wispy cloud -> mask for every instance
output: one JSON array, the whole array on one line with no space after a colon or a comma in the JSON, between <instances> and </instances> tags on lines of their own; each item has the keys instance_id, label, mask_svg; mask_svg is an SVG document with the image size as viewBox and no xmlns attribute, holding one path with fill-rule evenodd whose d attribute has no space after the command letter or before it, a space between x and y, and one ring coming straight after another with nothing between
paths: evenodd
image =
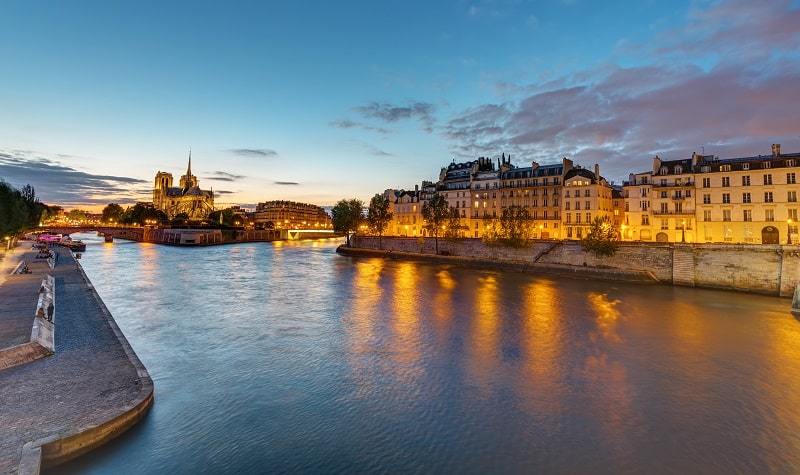
<instances>
[{"instance_id":1,"label":"wispy cloud","mask_svg":"<svg viewBox=\"0 0 800 475\"><path fill-rule=\"evenodd\" d=\"M276 157L279 155L275 150L262 148L240 148L236 149L231 149L227 151L239 156L252 157L260 157L267 158Z\"/></svg>"},{"instance_id":2,"label":"wispy cloud","mask_svg":"<svg viewBox=\"0 0 800 475\"><path fill-rule=\"evenodd\" d=\"M243 179L247 176L233 174L221 171L216 171L211 175L205 178L207 179L217 181L224 181L231 182Z\"/></svg>"},{"instance_id":3,"label":"wispy cloud","mask_svg":"<svg viewBox=\"0 0 800 475\"><path fill-rule=\"evenodd\" d=\"M386 122L391 123L407 119L415 119L421 122L425 127L425 131L431 132L435 122L434 116L435 108L433 104L422 102L413 102L404 106L400 106L384 103L372 102L364 106L360 106L353 108L356 112L367 118L377 119Z\"/></svg>"},{"instance_id":4,"label":"wispy cloud","mask_svg":"<svg viewBox=\"0 0 800 475\"><path fill-rule=\"evenodd\" d=\"M297 182L279 181L274 182L275 185L286 186L295 186L300 184Z\"/></svg>"},{"instance_id":5,"label":"wispy cloud","mask_svg":"<svg viewBox=\"0 0 800 475\"><path fill-rule=\"evenodd\" d=\"M145 186L148 181L130 177L90 174L61 164L56 160L39 156L33 151L4 150L0 152L0 177L17 188L29 184L34 188L37 196L43 203L72 206L76 205L109 204L110 196L114 196L114 202L121 204L132 204L139 200L146 199L152 192L152 188Z\"/></svg>"},{"instance_id":6,"label":"wispy cloud","mask_svg":"<svg viewBox=\"0 0 800 475\"><path fill-rule=\"evenodd\" d=\"M389 134L392 132L385 128L373 126L359 122L356 122L349 120L330 121L331 126L344 129L357 128L369 131L373 131L382 134Z\"/></svg>"}]
</instances>

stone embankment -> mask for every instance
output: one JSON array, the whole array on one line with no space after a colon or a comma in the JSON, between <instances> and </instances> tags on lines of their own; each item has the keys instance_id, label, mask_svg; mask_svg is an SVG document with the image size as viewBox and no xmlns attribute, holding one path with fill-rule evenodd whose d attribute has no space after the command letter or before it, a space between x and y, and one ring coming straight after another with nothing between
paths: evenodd
<instances>
[{"instance_id":1,"label":"stone embankment","mask_svg":"<svg viewBox=\"0 0 800 475\"><path fill-rule=\"evenodd\" d=\"M501 246L488 246L479 239L439 240L439 255L436 254L434 239L391 237L356 236L352 238L352 247L340 249L342 253L368 253L380 256L441 262L478 267L509 269L532 273L555 274L581 278L596 278L660 283L721 289L791 297L800 279L800 245L766 245L621 242L616 254L611 257L599 257L583 251L578 241L535 241L527 248L512 248Z\"/></svg>"},{"instance_id":2,"label":"stone embankment","mask_svg":"<svg viewBox=\"0 0 800 475\"><path fill-rule=\"evenodd\" d=\"M117 437L144 417L153 403L153 381L80 267L67 249L52 249L52 259L36 259L37 253L29 250L30 243L21 242L18 249L5 253L0 260L0 395L0 473L36 474L41 468L57 465L87 452ZM14 355L3 350L33 344L49 349L44 354Z\"/></svg>"}]
</instances>

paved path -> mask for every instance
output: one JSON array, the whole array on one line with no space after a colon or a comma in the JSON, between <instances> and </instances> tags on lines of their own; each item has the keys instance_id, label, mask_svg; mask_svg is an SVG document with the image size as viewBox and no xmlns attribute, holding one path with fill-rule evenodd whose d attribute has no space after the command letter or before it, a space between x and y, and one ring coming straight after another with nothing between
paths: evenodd
<instances>
[{"instance_id":1,"label":"paved path","mask_svg":"<svg viewBox=\"0 0 800 475\"><path fill-rule=\"evenodd\" d=\"M34 278L41 282L44 273L55 277L55 355L0 371L0 474L16 473L23 457L23 446L29 442L71 434L78 434L128 414L152 396L153 388L151 379L119 331L111 316L68 250L55 247L54 252L60 253L54 270L37 264L30 265L33 275L6 275L20 260L11 264L6 256L0 263L0 271L5 277L0 284L0 298L5 303L0 309L0 335L14 333L10 328L19 326L14 317L19 306L32 320L38 296L10 289L23 289L24 285L16 280Z\"/></svg>"}]
</instances>

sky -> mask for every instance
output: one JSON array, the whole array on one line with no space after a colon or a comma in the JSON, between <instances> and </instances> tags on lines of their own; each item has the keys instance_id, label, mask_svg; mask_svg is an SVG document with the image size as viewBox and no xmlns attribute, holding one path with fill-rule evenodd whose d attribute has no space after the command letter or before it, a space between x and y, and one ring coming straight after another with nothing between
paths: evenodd
<instances>
[{"instance_id":1,"label":"sky","mask_svg":"<svg viewBox=\"0 0 800 475\"><path fill-rule=\"evenodd\" d=\"M564 156L587 168L599 163L602 176L617 183L651 168L654 155L666 160L689 158L695 152L730 158L771 154L771 143L781 143L783 153L800 152L800 1L682 0L594 1L584 0L360 1L135 1L0 1L0 178L18 189L30 183L43 203L97 211L111 202L125 205L151 200L155 173L172 172L176 184L185 171L191 149L192 169L203 189L214 189L217 208L283 199L329 206L344 198L368 199L388 188L411 189L424 180L437 181L440 169L451 163L510 154L516 166L556 163Z\"/></svg>"}]
</instances>

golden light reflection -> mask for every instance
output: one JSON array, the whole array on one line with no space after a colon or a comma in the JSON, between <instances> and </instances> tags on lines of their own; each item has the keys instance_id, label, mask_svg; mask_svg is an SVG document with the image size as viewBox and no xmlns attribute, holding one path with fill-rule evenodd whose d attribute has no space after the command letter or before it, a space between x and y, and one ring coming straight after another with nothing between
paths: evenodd
<instances>
[{"instance_id":1,"label":"golden light reflection","mask_svg":"<svg viewBox=\"0 0 800 475\"><path fill-rule=\"evenodd\" d=\"M433 311L440 338L444 338L447 336L442 332L449 331L452 320L454 310L453 305L453 292L456 287L456 283L449 269L443 269L436 273L436 276L439 287L434 294Z\"/></svg>"},{"instance_id":2,"label":"golden light reflection","mask_svg":"<svg viewBox=\"0 0 800 475\"><path fill-rule=\"evenodd\" d=\"M359 366L361 361L360 356L369 352L370 348L374 344L375 324L376 316L380 314L379 308L382 295L382 290L380 286L380 281L383 271L384 261L379 259L364 261L356 261L354 268L355 274L352 279L351 294L348 307L343 313L348 321L344 327L348 336L352 364Z\"/></svg>"},{"instance_id":3,"label":"golden light reflection","mask_svg":"<svg viewBox=\"0 0 800 475\"><path fill-rule=\"evenodd\" d=\"M474 294L476 312L473 320L474 324L471 333L471 343L470 347L474 353L470 361L472 365L471 372L476 379L485 385L494 376L499 359L498 334L498 322L501 317L500 310L497 277L493 273L478 277Z\"/></svg>"},{"instance_id":4,"label":"golden light reflection","mask_svg":"<svg viewBox=\"0 0 800 475\"><path fill-rule=\"evenodd\" d=\"M394 344L396 353L404 362L408 363L419 360L419 323L418 280L416 276L417 265L409 262L398 263L394 273L394 287L391 292L394 297L392 302L393 328L396 338Z\"/></svg>"},{"instance_id":5,"label":"golden light reflection","mask_svg":"<svg viewBox=\"0 0 800 475\"><path fill-rule=\"evenodd\" d=\"M609 300L607 294L591 293L587 296L590 308L594 312L596 324L601 336L606 340L614 342L618 342L622 340L617 333L617 326L620 316L620 312L616 309L616 305L621 302L618 300Z\"/></svg>"},{"instance_id":6,"label":"golden light reflection","mask_svg":"<svg viewBox=\"0 0 800 475\"><path fill-rule=\"evenodd\" d=\"M526 297L523 301L523 314L525 318L523 323L521 343L525 368L523 375L529 379L518 386L527 392L522 400L533 411L543 411L549 414L560 414L563 410L561 402L565 396L557 390L564 387L560 380L565 376L562 366L563 354L563 316L561 312L560 291L554 282L546 280L537 280L526 286L524 293Z\"/></svg>"}]
</instances>

